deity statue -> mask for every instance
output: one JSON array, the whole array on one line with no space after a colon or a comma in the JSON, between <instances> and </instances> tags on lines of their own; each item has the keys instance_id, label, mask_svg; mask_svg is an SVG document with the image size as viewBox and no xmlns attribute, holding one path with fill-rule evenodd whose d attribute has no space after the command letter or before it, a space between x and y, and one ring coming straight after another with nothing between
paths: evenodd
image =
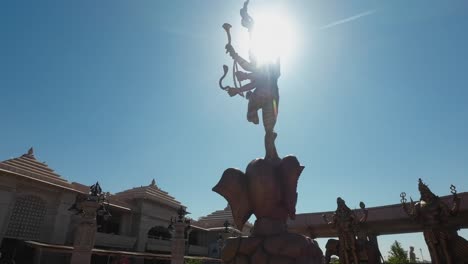
<instances>
[{"instance_id":1,"label":"deity statue","mask_svg":"<svg viewBox=\"0 0 468 264\"><path fill-rule=\"evenodd\" d=\"M245 96L248 99L247 120L255 124L259 124L258 110L262 109L262 119L265 131L265 148L266 152L265 159L269 160L278 161L279 159L274 141L278 135L273 131L277 120L279 101L278 80L280 76L280 62L279 58L274 62L259 64L255 56L250 50L249 55L249 60L242 58L235 50L231 44L230 25L226 23L222 26L226 31L228 35L228 42L226 45L226 51L231 56L234 61L233 68L234 87L226 86L222 86L222 81L227 74L228 68L225 64L223 67L224 73L219 82L221 88L227 91L230 96L240 95L244 97L244 92L247 92ZM252 33L254 21L248 13L247 8L249 1L247 0L240 12L242 19L241 24L248 29L249 33ZM242 81L248 80L250 82L242 86ZM238 69L239 64L245 72ZM241 87L237 87L236 79L239 83Z\"/></svg>"},{"instance_id":2,"label":"deity statue","mask_svg":"<svg viewBox=\"0 0 468 264\"><path fill-rule=\"evenodd\" d=\"M365 208L365 204L361 201L360 205L363 215L359 218L354 211L353 211L347 206L342 198L338 197L337 200L337 208L334 214L332 216L330 221L327 216L323 215L324 220L331 225L337 230L339 239L339 251L340 263L345 264L349 264L353 263L356 264L360 263L359 260L359 250L357 242L356 236L359 232L359 225L367 221L368 212Z\"/></svg>"},{"instance_id":3,"label":"deity statue","mask_svg":"<svg viewBox=\"0 0 468 264\"><path fill-rule=\"evenodd\" d=\"M422 225L424 237L430 253L433 264L443 264L468 263L468 241L458 235L456 226L451 226L448 221L449 217L456 216L459 210L460 203L460 199L457 194L455 186L451 185L451 192L453 196L453 203L451 208L430 190L428 186L419 179L418 188L421 196L419 202L414 203L411 197L409 207L406 202L405 193L401 193L401 201L404 211L413 219Z\"/></svg>"},{"instance_id":4,"label":"deity statue","mask_svg":"<svg viewBox=\"0 0 468 264\"><path fill-rule=\"evenodd\" d=\"M251 216L255 214L256 220L251 235L244 237L234 237L226 239L221 254L222 261L227 264L242 263L299 263L322 264L323 254L320 248L311 238L298 234L288 232L287 225L287 219L294 219L296 215L297 191L298 180L304 168L295 156L279 157L274 143L276 136L274 129L277 118L279 96L277 83L280 73L280 64L278 59L273 63L259 64L251 51L248 60L239 56L231 44L230 25L226 23L223 26L229 38L225 49L234 60L233 71L234 87L223 86L222 82L228 71L228 67L223 65L224 74L219 81L219 86L231 96L239 95L244 96L249 100L248 107L247 120L255 124L259 124L258 110L262 110L263 122L265 130L265 158L257 158L250 162L244 172L238 169L230 168L225 170L220 180L212 190L223 196L228 202L231 209L235 227L240 231ZM254 22L247 12L248 0L240 11L242 19L240 23L251 32ZM239 64L245 71L238 70ZM242 86L242 81L250 82Z\"/></svg>"},{"instance_id":5,"label":"deity statue","mask_svg":"<svg viewBox=\"0 0 468 264\"><path fill-rule=\"evenodd\" d=\"M101 195L102 191L102 190L98 182L95 183L95 184L90 187L90 193L89 191L90 196L97 197Z\"/></svg>"}]
</instances>

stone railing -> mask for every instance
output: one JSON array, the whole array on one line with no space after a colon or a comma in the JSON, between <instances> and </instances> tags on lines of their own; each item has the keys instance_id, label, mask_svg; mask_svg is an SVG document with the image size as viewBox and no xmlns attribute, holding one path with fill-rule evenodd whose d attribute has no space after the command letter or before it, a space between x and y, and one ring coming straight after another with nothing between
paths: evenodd
<instances>
[{"instance_id":1,"label":"stone railing","mask_svg":"<svg viewBox=\"0 0 468 264\"><path fill-rule=\"evenodd\" d=\"M171 251L171 241L169 240L158 239L152 238L148 238L147 241L146 249L150 251L154 251L169 252Z\"/></svg>"},{"instance_id":2,"label":"stone railing","mask_svg":"<svg viewBox=\"0 0 468 264\"><path fill-rule=\"evenodd\" d=\"M208 247L201 246L195 245L190 245L189 248L189 254L191 255L204 256L208 256Z\"/></svg>"},{"instance_id":3,"label":"stone railing","mask_svg":"<svg viewBox=\"0 0 468 264\"><path fill-rule=\"evenodd\" d=\"M97 232L96 235L95 245L98 246L103 246L113 248L127 249L131 249L133 248L136 241L136 237L123 236L121 235L109 234Z\"/></svg>"},{"instance_id":4,"label":"stone railing","mask_svg":"<svg viewBox=\"0 0 468 264\"><path fill-rule=\"evenodd\" d=\"M148 237L146 246L146 250L151 251L167 252L171 252L172 241L170 240L155 238ZM195 245L190 245L189 248L189 254L192 255L203 256L207 256L208 254L208 247L201 246Z\"/></svg>"}]
</instances>

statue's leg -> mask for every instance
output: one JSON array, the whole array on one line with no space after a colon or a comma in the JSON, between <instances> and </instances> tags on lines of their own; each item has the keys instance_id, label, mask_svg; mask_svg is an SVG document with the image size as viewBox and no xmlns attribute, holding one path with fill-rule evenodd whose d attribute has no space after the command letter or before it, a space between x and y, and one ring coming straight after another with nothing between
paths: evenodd
<instances>
[{"instance_id":1,"label":"statue's leg","mask_svg":"<svg viewBox=\"0 0 468 264\"><path fill-rule=\"evenodd\" d=\"M350 249L352 256L353 261L351 261L355 264L359 264L359 260L358 256L357 252L358 253L356 245L356 239L355 241L354 236L353 236L351 237L350 238L350 242L349 240L350 245Z\"/></svg>"},{"instance_id":2,"label":"statue's leg","mask_svg":"<svg viewBox=\"0 0 468 264\"><path fill-rule=\"evenodd\" d=\"M276 148L275 144L275 140L277 135L274 131L274 127L276 123L277 117L277 102L269 100L263 105L262 110L262 117L265 130L266 134L265 135L265 144L266 154L265 158L272 160L278 160L279 158Z\"/></svg>"},{"instance_id":3,"label":"statue's leg","mask_svg":"<svg viewBox=\"0 0 468 264\"><path fill-rule=\"evenodd\" d=\"M331 255L332 255L329 249L326 249L325 260L325 264L329 264L331 259Z\"/></svg>"},{"instance_id":4,"label":"statue's leg","mask_svg":"<svg viewBox=\"0 0 468 264\"><path fill-rule=\"evenodd\" d=\"M426 243L428 247L431 258L433 264L441 264L441 262L437 247L435 244L436 244L435 237L432 230L428 230L430 231L425 231L423 232Z\"/></svg>"},{"instance_id":5,"label":"statue's leg","mask_svg":"<svg viewBox=\"0 0 468 264\"><path fill-rule=\"evenodd\" d=\"M431 257L432 257L432 260L434 264L441 264L440 257L438 253L437 248L432 242L430 245L428 245Z\"/></svg>"},{"instance_id":6,"label":"statue's leg","mask_svg":"<svg viewBox=\"0 0 468 264\"><path fill-rule=\"evenodd\" d=\"M351 259L350 261L349 253L347 249L345 249L344 252L345 260L343 261L347 264L351 264Z\"/></svg>"},{"instance_id":7,"label":"statue's leg","mask_svg":"<svg viewBox=\"0 0 468 264\"><path fill-rule=\"evenodd\" d=\"M255 124L259 124L259 120L258 111L260 108L260 103L258 102L258 98L256 97L254 93L252 93L249 98L248 108L247 115L247 120Z\"/></svg>"},{"instance_id":8,"label":"statue's leg","mask_svg":"<svg viewBox=\"0 0 468 264\"><path fill-rule=\"evenodd\" d=\"M360 262L359 263L359 258L357 253L357 249L355 248L352 249L352 250L354 262L355 264L359 264Z\"/></svg>"},{"instance_id":9,"label":"statue's leg","mask_svg":"<svg viewBox=\"0 0 468 264\"><path fill-rule=\"evenodd\" d=\"M347 249L347 245L345 241L346 238L344 236L340 236L339 239L339 254L340 264L350 264L349 261Z\"/></svg>"},{"instance_id":10,"label":"statue's leg","mask_svg":"<svg viewBox=\"0 0 468 264\"><path fill-rule=\"evenodd\" d=\"M346 236L343 236L343 242L344 243L340 244L341 249L342 247L344 258L344 263L349 264L351 264L351 261L349 253L349 245Z\"/></svg>"},{"instance_id":11,"label":"statue's leg","mask_svg":"<svg viewBox=\"0 0 468 264\"><path fill-rule=\"evenodd\" d=\"M440 235L440 241L443 251L444 256L445 254L445 262L448 264L453 264L452 255L449 253L451 253L449 249L448 242L449 239L448 234L442 232L438 235Z\"/></svg>"}]
</instances>

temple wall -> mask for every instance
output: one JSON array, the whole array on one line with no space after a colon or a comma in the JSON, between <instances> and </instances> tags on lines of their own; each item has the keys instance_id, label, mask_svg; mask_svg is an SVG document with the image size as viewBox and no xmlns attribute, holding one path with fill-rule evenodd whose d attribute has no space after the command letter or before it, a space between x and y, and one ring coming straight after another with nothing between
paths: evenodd
<instances>
[{"instance_id":1,"label":"temple wall","mask_svg":"<svg viewBox=\"0 0 468 264\"><path fill-rule=\"evenodd\" d=\"M8 226L8 224L12 209L13 209L16 189L15 182L13 178L9 177L4 174L0 173L1 180L0 183L0 245Z\"/></svg>"},{"instance_id":2,"label":"temple wall","mask_svg":"<svg viewBox=\"0 0 468 264\"><path fill-rule=\"evenodd\" d=\"M177 216L177 210L172 208L172 210L167 207L159 205L153 202L141 201L139 203L138 216L133 218L137 222L135 226L137 226L136 233L137 241L136 245L135 250L140 251L145 251L148 240L148 231L153 227L158 226L162 226L167 227L170 223L171 217Z\"/></svg>"},{"instance_id":3,"label":"temple wall","mask_svg":"<svg viewBox=\"0 0 468 264\"><path fill-rule=\"evenodd\" d=\"M44 243L58 245L72 245L77 226L81 218L72 214L68 209L75 203L77 191L67 189L63 187L20 176L13 173L0 172L0 242L5 238L18 239L18 242L32 240ZM124 200L132 210L116 207L119 223L119 234L111 234L97 233L96 246L99 247L132 250L142 252L149 250L165 252L169 253L171 244L170 240L152 240L148 238L148 231L155 226L168 227L172 218L176 218L179 207L173 204L169 205L156 199L136 198L138 199ZM194 233L197 237L196 242L189 248L190 254L201 255L208 255L208 245L217 240L218 232L200 231ZM26 246L25 251L33 253L35 259L41 259L40 263L60 263L64 259L70 259L69 252L63 256L43 250ZM25 224L30 225L28 229L33 229L32 236L20 231ZM11 240L5 240L7 244L12 244Z\"/></svg>"},{"instance_id":4,"label":"temple wall","mask_svg":"<svg viewBox=\"0 0 468 264\"><path fill-rule=\"evenodd\" d=\"M5 237L16 238L16 234L22 239L31 239L47 243L64 244L70 221L70 214L67 210L75 200L76 193L53 186L42 184L32 180L24 179L6 174L2 174L0 184L0 240ZM38 235L28 237L27 231L15 230L19 228L14 225L15 221L27 221L27 215L31 215L37 218L26 223L33 225L38 225L33 227L38 229ZM45 208L34 208L38 204L42 204ZM26 234L26 238L21 237Z\"/></svg>"},{"instance_id":5,"label":"temple wall","mask_svg":"<svg viewBox=\"0 0 468 264\"><path fill-rule=\"evenodd\" d=\"M131 233L132 229L132 215L129 211L129 213L122 214L121 218L120 227L119 226L120 230L119 231L121 235L125 236L129 236L133 233Z\"/></svg>"},{"instance_id":6,"label":"temple wall","mask_svg":"<svg viewBox=\"0 0 468 264\"><path fill-rule=\"evenodd\" d=\"M53 234L51 238L51 243L56 244L65 244L67 238L67 234L70 228L71 222L71 215L68 210L72 205L75 201L76 197L76 193L67 192L61 194L60 197L55 216L51 216L54 218L54 228L52 234Z\"/></svg>"}]
</instances>

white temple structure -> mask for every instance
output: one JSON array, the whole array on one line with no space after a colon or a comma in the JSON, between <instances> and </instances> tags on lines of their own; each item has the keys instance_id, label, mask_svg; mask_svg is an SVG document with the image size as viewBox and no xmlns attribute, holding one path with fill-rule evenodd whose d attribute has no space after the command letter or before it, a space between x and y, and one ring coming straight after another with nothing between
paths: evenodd
<instances>
[{"instance_id":1,"label":"white temple structure","mask_svg":"<svg viewBox=\"0 0 468 264\"><path fill-rule=\"evenodd\" d=\"M0 162L0 241L2 257L12 257L19 263L33 260L37 263L69 263L76 227L81 218L68 210L75 202L77 195L89 193L89 186L74 182L70 183L66 179L54 172L47 164L37 160L32 147L27 153L19 157ZM149 185L130 189L110 195L108 208L112 216L109 221L97 216L97 230L93 252L93 263L107 263L109 258L126 257L139 259L141 264L146 259L157 258L171 253L171 230L167 229L180 207L187 208L167 192L159 188L154 179ZM230 208L226 207L196 221L192 219L190 228L186 235L186 255L219 258L218 250L219 238L241 233L248 234L252 225L248 225L241 231L223 225L226 221L233 223Z\"/></svg>"}]
</instances>

